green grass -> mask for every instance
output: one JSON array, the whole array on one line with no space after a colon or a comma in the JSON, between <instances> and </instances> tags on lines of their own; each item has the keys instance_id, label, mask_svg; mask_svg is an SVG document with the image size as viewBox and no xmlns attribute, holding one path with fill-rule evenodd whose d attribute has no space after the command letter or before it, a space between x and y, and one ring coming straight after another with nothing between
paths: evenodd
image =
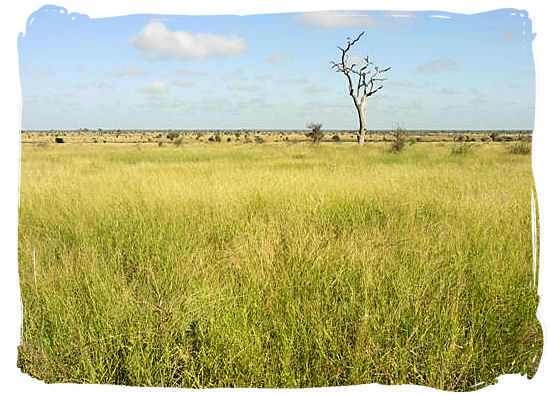
<instances>
[{"instance_id":1,"label":"green grass","mask_svg":"<svg viewBox=\"0 0 550 395\"><path fill-rule=\"evenodd\" d=\"M451 155L452 143L408 145L400 154L389 153L386 146L306 145L230 145L182 146L80 145L24 146L22 151L19 235L19 267L24 321L18 363L22 371L47 382L105 383L146 386L223 387L304 387L378 383L389 384L412 383L448 390L471 390L476 383L492 384L499 375L509 373L535 374L542 351L542 329L535 315L538 299L533 267L531 224L532 175L529 155L512 155L503 144L479 144L466 155Z\"/></svg>"}]
</instances>

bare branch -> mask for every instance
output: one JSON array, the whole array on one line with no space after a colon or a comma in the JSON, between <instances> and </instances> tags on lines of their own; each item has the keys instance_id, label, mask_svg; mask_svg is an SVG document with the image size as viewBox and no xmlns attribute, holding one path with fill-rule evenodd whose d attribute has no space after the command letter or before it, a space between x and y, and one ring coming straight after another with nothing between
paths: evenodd
<instances>
[{"instance_id":1,"label":"bare branch","mask_svg":"<svg viewBox=\"0 0 550 395\"><path fill-rule=\"evenodd\" d=\"M390 70L390 67L381 69L372 62L368 56L363 58L363 62L354 60L350 62L349 57L349 52L352 46L358 42L365 33L363 30L356 38L352 39L349 36L345 47L336 47L341 51L340 62L330 61L332 69L345 75L348 85L349 94L352 96L359 118L359 123L358 140L359 144L364 144L364 134L366 129L365 114L365 100L383 88L382 82L386 80L379 75Z\"/></svg>"}]
</instances>

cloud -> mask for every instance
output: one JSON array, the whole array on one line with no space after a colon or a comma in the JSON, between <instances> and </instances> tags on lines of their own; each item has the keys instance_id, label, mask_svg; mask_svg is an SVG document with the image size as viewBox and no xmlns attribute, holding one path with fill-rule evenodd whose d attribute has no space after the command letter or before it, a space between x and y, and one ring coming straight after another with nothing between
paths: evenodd
<instances>
[{"instance_id":1,"label":"cloud","mask_svg":"<svg viewBox=\"0 0 550 395\"><path fill-rule=\"evenodd\" d=\"M32 65L24 63L20 63L20 70L22 73L26 73L36 75L53 75L54 71L48 68L40 66Z\"/></svg>"},{"instance_id":2,"label":"cloud","mask_svg":"<svg viewBox=\"0 0 550 395\"><path fill-rule=\"evenodd\" d=\"M327 92L330 90L324 86L317 84L312 84L314 85L310 85L305 88L304 87L304 92L308 93L309 94L315 94Z\"/></svg>"},{"instance_id":3,"label":"cloud","mask_svg":"<svg viewBox=\"0 0 550 395\"><path fill-rule=\"evenodd\" d=\"M303 84L308 82L308 80L304 78L296 77L292 78L291 76L291 78L287 78L279 79L278 82L283 84L296 85Z\"/></svg>"},{"instance_id":4,"label":"cloud","mask_svg":"<svg viewBox=\"0 0 550 395\"><path fill-rule=\"evenodd\" d=\"M107 80L99 80L101 81L97 81L93 84L98 88L103 90L106 89L112 90L116 89L117 86L111 81Z\"/></svg>"},{"instance_id":5,"label":"cloud","mask_svg":"<svg viewBox=\"0 0 550 395\"><path fill-rule=\"evenodd\" d=\"M258 107L262 109L265 109L267 104L265 98L261 97L251 97L253 98L248 98L241 100L237 103L239 108L243 108Z\"/></svg>"},{"instance_id":6,"label":"cloud","mask_svg":"<svg viewBox=\"0 0 550 395\"><path fill-rule=\"evenodd\" d=\"M176 73L180 74L184 76L190 76L188 77L195 76L199 76L204 75L207 73L201 70L196 70L182 69L178 69L177 68Z\"/></svg>"},{"instance_id":7,"label":"cloud","mask_svg":"<svg viewBox=\"0 0 550 395\"><path fill-rule=\"evenodd\" d=\"M375 24L375 18L364 13L360 13L352 11L315 11L311 12L300 13L295 17L297 22L303 26L321 29L334 29L352 27L369 27Z\"/></svg>"},{"instance_id":8,"label":"cloud","mask_svg":"<svg viewBox=\"0 0 550 395\"><path fill-rule=\"evenodd\" d=\"M436 59L422 64L412 69L413 72L428 73L436 73L440 71L450 70L456 68L456 61L450 58L439 58L441 59Z\"/></svg>"},{"instance_id":9,"label":"cloud","mask_svg":"<svg viewBox=\"0 0 550 395\"><path fill-rule=\"evenodd\" d=\"M193 85L193 82L188 80L177 80L173 81L173 84L179 87L189 87Z\"/></svg>"},{"instance_id":10,"label":"cloud","mask_svg":"<svg viewBox=\"0 0 550 395\"><path fill-rule=\"evenodd\" d=\"M168 88L165 83L157 81L155 81L150 84L145 86L140 89L141 92L154 95L157 94L162 94L168 92Z\"/></svg>"},{"instance_id":11,"label":"cloud","mask_svg":"<svg viewBox=\"0 0 550 395\"><path fill-rule=\"evenodd\" d=\"M245 51L247 46L245 40L235 35L227 36L211 34L212 33L192 33L184 31L171 31L160 21L156 20L152 20L135 36L130 40L131 44L151 57L162 59L173 59L186 60L207 58L221 56L233 56L238 55Z\"/></svg>"},{"instance_id":12,"label":"cloud","mask_svg":"<svg viewBox=\"0 0 550 395\"><path fill-rule=\"evenodd\" d=\"M258 80L262 81L271 80L273 79L273 76L269 73L261 73L256 75L255 79Z\"/></svg>"},{"instance_id":13,"label":"cloud","mask_svg":"<svg viewBox=\"0 0 550 395\"><path fill-rule=\"evenodd\" d=\"M257 89L258 88L256 84L255 84L251 82L244 81L240 82L236 82L228 86L228 88L232 90L243 91L253 91Z\"/></svg>"},{"instance_id":14,"label":"cloud","mask_svg":"<svg viewBox=\"0 0 550 395\"><path fill-rule=\"evenodd\" d=\"M450 95L454 95L459 93L458 91L445 87L444 87L439 90L440 95L441 94Z\"/></svg>"},{"instance_id":15,"label":"cloud","mask_svg":"<svg viewBox=\"0 0 550 395\"><path fill-rule=\"evenodd\" d=\"M283 51L281 52L275 53L266 58L266 61L274 64L283 65L294 57L294 53L291 51Z\"/></svg>"},{"instance_id":16,"label":"cloud","mask_svg":"<svg viewBox=\"0 0 550 395\"><path fill-rule=\"evenodd\" d=\"M157 111L161 111L165 112L184 109L188 106L187 102L181 99L177 98L168 98L164 96L149 95L147 98L148 105L144 108L149 109L153 108Z\"/></svg>"},{"instance_id":17,"label":"cloud","mask_svg":"<svg viewBox=\"0 0 550 395\"><path fill-rule=\"evenodd\" d=\"M246 80L247 78L246 73L241 69L237 69L230 72L224 74L223 77L224 79L233 80Z\"/></svg>"},{"instance_id":18,"label":"cloud","mask_svg":"<svg viewBox=\"0 0 550 395\"><path fill-rule=\"evenodd\" d=\"M211 108L215 108L219 109L225 107L225 106L230 103L225 98L221 97L210 97L202 100L202 106L205 107Z\"/></svg>"},{"instance_id":19,"label":"cloud","mask_svg":"<svg viewBox=\"0 0 550 395\"><path fill-rule=\"evenodd\" d=\"M145 73L146 72L141 69L131 66L127 66L121 68L115 72L113 74L114 77L119 77L117 78L123 77L136 75L145 74Z\"/></svg>"},{"instance_id":20,"label":"cloud","mask_svg":"<svg viewBox=\"0 0 550 395\"><path fill-rule=\"evenodd\" d=\"M415 84L411 81L407 79L389 79L389 80L385 82L388 86L401 87L406 88L410 88L415 86Z\"/></svg>"}]
</instances>

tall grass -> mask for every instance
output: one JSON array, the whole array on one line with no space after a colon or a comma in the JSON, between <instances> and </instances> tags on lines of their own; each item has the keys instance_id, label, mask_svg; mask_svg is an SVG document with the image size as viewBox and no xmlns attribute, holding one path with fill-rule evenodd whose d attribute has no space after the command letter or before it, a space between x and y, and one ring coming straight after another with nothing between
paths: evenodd
<instances>
[{"instance_id":1,"label":"tall grass","mask_svg":"<svg viewBox=\"0 0 550 395\"><path fill-rule=\"evenodd\" d=\"M412 383L448 390L469 390L479 383L492 384L501 373L535 374L542 350L542 331L535 315L538 299L533 277L530 205L532 175L528 156L510 154L499 146L482 145L469 155L449 155L449 145L415 145L396 156L382 147L314 146L266 146L213 145L176 147L85 145L24 146L22 156L19 234L19 262L24 321L18 363L22 371L47 382L103 383L148 386L222 387L298 387L344 385L375 382L387 384Z\"/></svg>"}]
</instances>

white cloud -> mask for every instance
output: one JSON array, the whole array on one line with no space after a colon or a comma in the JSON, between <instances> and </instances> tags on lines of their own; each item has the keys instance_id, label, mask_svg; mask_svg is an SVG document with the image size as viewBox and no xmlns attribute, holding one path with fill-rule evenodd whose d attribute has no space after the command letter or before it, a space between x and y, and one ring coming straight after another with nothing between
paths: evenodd
<instances>
[{"instance_id":1,"label":"white cloud","mask_svg":"<svg viewBox=\"0 0 550 395\"><path fill-rule=\"evenodd\" d=\"M251 82L243 81L241 82L236 82L228 86L230 90L245 91L253 91L257 89L257 85Z\"/></svg>"},{"instance_id":2,"label":"white cloud","mask_svg":"<svg viewBox=\"0 0 550 395\"><path fill-rule=\"evenodd\" d=\"M447 95L454 95L460 93L455 90L450 88L444 87L439 90L439 93Z\"/></svg>"},{"instance_id":3,"label":"white cloud","mask_svg":"<svg viewBox=\"0 0 550 395\"><path fill-rule=\"evenodd\" d=\"M330 90L324 86L318 84L314 84L304 88L304 92L308 93L309 94L315 94L327 92Z\"/></svg>"},{"instance_id":4,"label":"white cloud","mask_svg":"<svg viewBox=\"0 0 550 395\"><path fill-rule=\"evenodd\" d=\"M294 57L294 53L290 51L284 51L276 53L275 53L265 59L267 61L274 64L282 65L293 58Z\"/></svg>"},{"instance_id":5,"label":"white cloud","mask_svg":"<svg viewBox=\"0 0 550 395\"><path fill-rule=\"evenodd\" d=\"M178 59L185 60L205 58L220 56L230 56L237 55L245 51L247 46L245 40L235 35L227 36L217 35L209 33L192 33L184 31L171 31L161 22L157 20L152 20L135 36L131 40L131 44L148 54L150 56L162 59Z\"/></svg>"},{"instance_id":6,"label":"white cloud","mask_svg":"<svg viewBox=\"0 0 550 395\"><path fill-rule=\"evenodd\" d=\"M388 79L390 80L386 81L387 85L390 86L401 87L406 88L410 88L414 86L415 84L411 81L407 79Z\"/></svg>"},{"instance_id":7,"label":"white cloud","mask_svg":"<svg viewBox=\"0 0 550 395\"><path fill-rule=\"evenodd\" d=\"M206 73L206 72L199 70L180 69L178 69L177 68L176 73L181 74L181 75L190 77L191 76L198 76L205 75Z\"/></svg>"},{"instance_id":8,"label":"white cloud","mask_svg":"<svg viewBox=\"0 0 550 395\"><path fill-rule=\"evenodd\" d=\"M299 77L293 77L289 78L283 78L278 80L279 83L293 85L297 85L307 83L308 81L307 79Z\"/></svg>"},{"instance_id":9,"label":"white cloud","mask_svg":"<svg viewBox=\"0 0 550 395\"><path fill-rule=\"evenodd\" d=\"M143 93L152 94L162 94L168 92L168 88L165 83L157 81L155 81L150 84L145 86L140 89Z\"/></svg>"},{"instance_id":10,"label":"white cloud","mask_svg":"<svg viewBox=\"0 0 550 395\"><path fill-rule=\"evenodd\" d=\"M229 80L246 80L248 79L246 73L241 69L237 69L230 72L223 74L223 78Z\"/></svg>"},{"instance_id":11,"label":"white cloud","mask_svg":"<svg viewBox=\"0 0 550 395\"><path fill-rule=\"evenodd\" d=\"M269 73L259 73L261 74L257 74L255 78L257 79L255 80L259 80L263 81L268 80L272 80L273 78L273 76Z\"/></svg>"},{"instance_id":12,"label":"white cloud","mask_svg":"<svg viewBox=\"0 0 550 395\"><path fill-rule=\"evenodd\" d=\"M127 66L119 69L115 72L113 74L114 77L121 77L137 75L141 74L145 74L146 73L142 70L133 66Z\"/></svg>"},{"instance_id":13,"label":"white cloud","mask_svg":"<svg viewBox=\"0 0 550 395\"><path fill-rule=\"evenodd\" d=\"M193 82L188 80L177 80L173 81L173 84L179 87L189 87L193 85Z\"/></svg>"},{"instance_id":14,"label":"white cloud","mask_svg":"<svg viewBox=\"0 0 550 395\"><path fill-rule=\"evenodd\" d=\"M454 59L446 58L441 58L424 63L412 69L412 71L416 72L429 73L436 73L440 71L454 69L457 63Z\"/></svg>"},{"instance_id":15,"label":"white cloud","mask_svg":"<svg viewBox=\"0 0 550 395\"><path fill-rule=\"evenodd\" d=\"M94 84L97 88L102 89L108 89L112 90L116 89L116 85L111 81L107 80L99 80L101 81L96 81Z\"/></svg>"},{"instance_id":16,"label":"white cloud","mask_svg":"<svg viewBox=\"0 0 550 395\"><path fill-rule=\"evenodd\" d=\"M349 27L369 27L375 24L375 18L364 13L360 13L352 11L314 11L312 12L307 12L296 15L296 20L301 24L305 26L323 29L333 29Z\"/></svg>"}]
</instances>

